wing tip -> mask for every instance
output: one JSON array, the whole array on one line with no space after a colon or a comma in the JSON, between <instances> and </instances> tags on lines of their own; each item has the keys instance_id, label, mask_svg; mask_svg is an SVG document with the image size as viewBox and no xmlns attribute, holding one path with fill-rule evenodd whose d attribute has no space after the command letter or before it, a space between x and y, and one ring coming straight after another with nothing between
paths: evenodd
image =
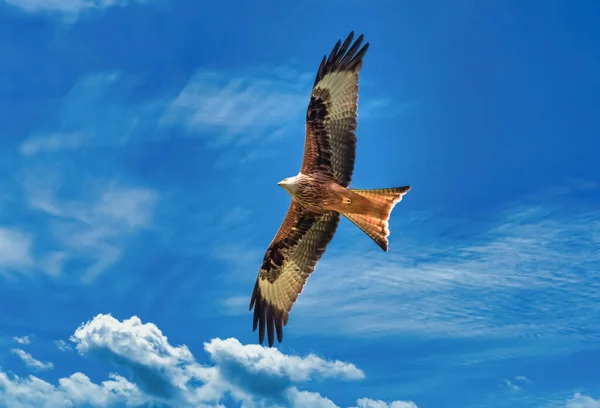
<instances>
[{"instance_id":1,"label":"wing tip","mask_svg":"<svg viewBox=\"0 0 600 408\"><path fill-rule=\"evenodd\" d=\"M354 38L354 30L352 30L346 38L343 43L339 40L337 41L329 55L323 59L317 73L314 84L315 86L326 74L333 72L338 72L344 70L355 72L361 71L363 58L367 51L370 43L366 43L358 50L364 39L364 34L362 33L357 37L351 47L350 44Z\"/></svg>"},{"instance_id":2,"label":"wing tip","mask_svg":"<svg viewBox=\"0 0 600 408\"><path fill-rule=\"evenodd\" d=\"M260 291L259 278L257 278L250 303L250 311L254 306L253 327L253 333L258 328L259 331L258 336L259 344L263 344L266 333L269 347L273 347L275 336L277 337L278 343L282 343L283 339L283 328L287 323L287 319L288 313L273 306L271 302L267 302Z\"/></svg>"}]
</instances>

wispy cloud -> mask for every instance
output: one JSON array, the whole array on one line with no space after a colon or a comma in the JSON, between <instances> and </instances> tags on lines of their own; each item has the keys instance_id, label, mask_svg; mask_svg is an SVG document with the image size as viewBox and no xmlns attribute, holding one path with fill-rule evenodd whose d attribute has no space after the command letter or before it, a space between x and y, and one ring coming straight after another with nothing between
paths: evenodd
<instances>
[{"instance_id":1,"label":"wispy cloud","mask_svg":"<svg viewBox=\"0 0 600 408\"><path fill-rule=\"evenodd\" d=\"M29 336L15 337L17 336L13 337L13 341L23 345L26 345L31 343Z\"/></svg>"},{"instance_id":2,"label":"wispy cloud","mask_svg":"<svg viewBox=\"0 0 600 408\"><path fill-rule=\"evenodd\" d=\"M76 262L80 275L76 277L87 284L120 259L128 240L152 224L153 212L159 195L155 190L127 183L122 164L117 160L106 169L103 162L91 160L83 168L79 165L82 155L74 150L102 148L116 152L119 145L128 141L140 130L156 125L156 120L146 120L153 109L144 103L132 104L125 100L133 80L118 73L111 72L86 76L75 83L58 107L57 118L59 131L39 131L21 143L22 166L16 177L18 184L24 188L25 200L21 208L30 210L30 217L35 220L35 234L0 227L0 269L19 269L34 268L57 278ZM118 157L108 154L105 160L109 161Z\"/></svg>"},{"instance_id":3,"label":"wispy cloud","mask_svg":"<svg viewBox=\"0 0 600 408\"><path fill-rule=\"evenodd\" d=\"M22 143L20 147L21 154L28 157L42 156L41 152L47 154L77 150L85 146L101 147L112 146L120 146L138 137L142 138L157 125L156 117L164 107L167 97L163 100L160 96L150 97L138 102L134 97L136 88L144 79L117 71L91 73L80 77L62 99L57 112L57 124L41 129Z\"/></svg>"},{"instance_id":4,"label":"wispy cloud","mask_svg":"<svg viewBox=\"0 0 600 408\"><path fill-rule=\"evenodd\" d=\"M78 14L88 10L101 9L105 9L116 6L125 6L131 3L137 2L142 3L146 0L57 0L4 0L7 4L18 7L27 12L32 13L60 13L67 16L71 19L75 18Z\"/></svg>"},{"instance_id":5,"label":"wispy cloud","mask_svg":"<svg viewBox=\"0 0 600 408\"><path fill-rule=\"evenodd\" d=\"M63 352L72 350L72 346L64 340L60 339L54 341L55 346L61 351L63 351Z\"/></svg>"},{"instance_id":6,"label":"wispy cloud","mask_svg":"<svg viewBox=\"0 0 600 408\"><path fill-rule=\"evenodd\" d=\"M35 370L47 370L55 368L51 362L42 362L36 359L29 353L21 349L17 349L13 348L11 352L21 358L21 359L25 364L26 366Z\"/></svg>"},{"instance_id":7,"label":"wispy cloud","mask_svg":"<svg viewBox=\"0 0 600 408\"><path fill-rule=\"evenodd\" d=\"M0 271L7 270L20 270L28 268L33 265L33 260L31 252L31 238L29 235L14 229L0 227Z\"/></svg>"},{"instance_id":8,"label":"wispy cloud","mask_svg":"<svg viewBox=\"0 0 600 408\"><path fill-rule=\"evenodd\" d=\"M214 158L216 166L224 167L234 163L246 163L266 158L275 153L276 144L289 134L303 134L305 111L309 100L310 82L307 75L292 70L248 68L242 75L237 71L210 71L200 70L181 88L171 86L159 94L151 94L140 100L135 97L138 87L144 85L144 78L119 72L100 72L87 75L77 81L60 104L57 128L42 129L22 142L19 153L30 159L44 158L51 154L71 152L86 147L117 147L129 143L155 142L167 137L200 137L207 148L219 150L219 155Z\"/></svg>"},{"instance_id":9,"label":"wispy cloud","mask_svg":"<svg viewBox=\"0 0 600 408\"><path fill-rule=\"evenodd\" d=\"M295 126L302 130L303 113L307 108L310 89L309 75L300 75L291 77L280 74L275 76L273 71L263 72L253 70L253 76L243 76L232 73L212 71L198 71L174 100L170 104L161 121L166 125L181 124L191 133L210 137L209 145L215 147L238 146L275 137L286 131L289 126Z\"/></svg>"},{"instance_id":10,"label":"wispy cloud","mask_svg":"<svg viewBox=\"0 0 600 408\"><path fill-rule=\"evenodd\" d=\"M517 376L512 379L504 379L503 381L504 385L512 391L517 392L521 390L524 384L528 384L532 382L526 377L522 376Z\"/></svg>"},{"instance_id":11,"label":"wispy cloud","mask_svg":"<svg viewBox=\"0 0 600 408\"><path fill-rule=\"evenodd\" d=\"M344 249L330 249L309 281L293 310L288 326L302 334L380 336L399 333L431 337L524 339L535 338L539 345L546 341L553 344L556 352L561 339L570 343L597 338L600 328L598 320L600 291L594 272L600 268L600 213L595 210L518 205L485 222L481 230L465 229L470 238L453 238L443 235L425 242L412 242L400 235L392 236L391 253L384 254L373 247L366 237L356 235L354 240L337 236L346 243ZM241 293L224 301L230 313L247 314L247 293ZM533 352L526 341L519 341L522 346ZM414 223L401 229L419 227ZM489 351L484 358L491 358Z\"/></svg>"},{"instance_id":12,"label":"wispy cloud","mask_svg":"<svg viewBox=\"0 0 600 408\"><path fill-rule=\"evenodd\" d=\"M157 198L157 193L151 189L123 186L109 182L97 184L94 188L81 194L88 197L77 199L63 199L56 196L50 182L44 182L42 178L33 178L26 184L29 204L31 208L45 214L51 232L61 245L61 249L41 255L40 266L49 274L56 276L60 274L64 264L75 257L88 259L91 263L80 278L85 282L90 282L119 259L124 239L151 224L153 211Z\"/></svg>"},{"instance_id":13,"label":"wispy cloud","mask_svg":"<svg viewBox=\"0 0 600 408\"><path fill-rule=\"evenodd\" d=\"M64 133L66 134L56 133L58 134L41 135L27 139L26 141L21 144L20 151L23 156L34 156L40 153L47 152L55 152L67 149L71 150L80 147L83 143L85 139L84 135L77 133Z\"/></svg>"},{"instance_id":14,"label":"wispy cloud","mask_svg":"<svg viewBox=\"0 0 600 408\"><path fill-rule=\"evenodd\" d=\"M256 345L243 345L236 339L213 339L203 345L213 365L200 365L185 345L173 346L157 326L151 323L143 323L136 317L120 321L109 315L98 315L93 319L83 324L76 330L71 339L80 355L91 355L115 363L118 368L128 369L131 373L131 381L115 373L110 375L111 380L96 384L80 371L67 378L61 378L57 387L34 376L23 379L0 371L0 402L8 406L65 406L84 404L95 406L140 406L154 403L185 407L222 407L223 400L232 399L246 407L262 406L323 407L336 408L337 404L318 393L299 389L316 380L358 381L364 378L364 373L351 363L326 360L311 354L304 357L286 355L277 350ZM362 398L357 401L357 407L389 407L416 408L416 404L394 400L388 404L381 401Z\"/></svg>"},{"instance_id":15,"label":"wispy cloud","mask_svg":"<svg viewBox=\"0 0 600 408\"><path fill-rule=\"evenodd\" d=\"M320 274L315 274L297 308L297 314L310 313L312 321L317 316L343 331L366 334L398 331L461 336L489 335L496 336L550 335L567 326L598 328L592 317L599 312L596 300L600 295L598 288L591 284L589 272L597 269L600 263L599 245L600 213L562 215L540 208L519 208L508 214L493 227L469 242L455 243L443 239L433 247L426 245L420 248L397 240L397 246L403 248L385 257L371 251L363 255L337 255L324 260ZM544 295L529 299L527 317L523 316L518 301L529 291L544 288ZM589 313L582 313L580 307L584 304L590 307ZM537 324L536 316L544 316L544 324ZM577 305L576 310L569 307L570 301ZM362 320L363 324L355 325L356 319Z\"/></svg>"},{"instance_id":16,"label":"wispy cloud","mask_svg":"<svg viewBox=\"0 0 600 408\"><path fill-rule=\"evenodd\" d=\"M419 107L420 103L416 100L400 103L390 98L377 98L379 99L363 100L362 99L359 105L359 121L370 120L375 120L395 117L409 113Z\"/></svg>"}]
</instances>

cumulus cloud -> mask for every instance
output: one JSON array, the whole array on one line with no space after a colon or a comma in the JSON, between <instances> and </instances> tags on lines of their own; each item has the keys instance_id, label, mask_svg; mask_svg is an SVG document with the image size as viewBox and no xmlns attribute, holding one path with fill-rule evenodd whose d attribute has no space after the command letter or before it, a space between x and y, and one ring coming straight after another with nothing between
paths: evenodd
<instances>
[{"instance_id":1,"label":"cumulus cloud","mask_svg":"<svg viewBox=\"0 0 600 408\"><path fill-rule=\"evenodd\" d=\"M61 408L79 406L105 407L114 406L140 406L147 402L142 393L139 392L135 386L124 378L115 374L110 374L110 380L104 381L100 384L95 384L85 375L81 373L75 373L69 377L60 379L57 387L37 377L31 375L26 378L15 376L10 376L0 369L0 405L13 408L32 408L36 407Z\"/></svg>"},{"instance_id":2,"label":"cumulus cloud","mask_svg":"<svg viewBox=\"0 0 600 408\"><path fill-rule=\"evenodd\" d=\"M53 363L49 362L43 362L36 359L29 353L21 349L16 349L14 348L10 351L20 357L27 367L37 370L48 370L54 368Z\"/></svg>"},{"instance_id":3,"label":"cumulus cloud","mask_svg":"<svg viewBox=\"0 0 600 408\"><path fill-rule=\"evenodd\" d=\"M79 372L59 380L56 386L34 376L26 378L11 376L0 370L0 403L17 407L47 406L52 407L85 406L141 406L145 404L184 407L221 407L225 400L234 400L246 407L265 406L318 407L336 408L334 402L318 393L303 389L315 380L357 381L364 378L364 373L351 363L327 360L311 354L305 357L285 355L276 349L254 345L242 345L236 338L212 339L204 344L204 349L213 365L200 365L185 345L173 346L155 324L143 322L136 316L121 321L109 315L100 314L80 326L70 338L79 354L94 357L111 362L114 368L124 370L130 375L129 379L115 373L110 375L110 379L99 384L94 383L85 375ZM415 404L401 405L399 400L386 405L364 405L376 400L361 399L356 402L359 407L373 407L416 408Z\"/></svg>"},{"instance_id":4,"label":"cumulus cloud","mask_svg":"<svg viewBox=\"0 0 600 408\"><path fill-rule=\"evenodd\" d=\"M133 317L122 322L109 315L98 315L91 321L79 327L71 338L76 345L77 351L82 354L93 354L121 366L125 366L130 369L133 381L148 393L160 398L169 398L182 397L182 393L189 391L186 385L192 379L208 380L210 374L197 365L193 356L186 346L175 347L170 345L165 335L152 323L143 324L139 318Z\"/></svg>"},{"instance_id":5,"label":"cumulus cloud","mask_svg":"<svg viewBox=\"0 0 600 408\"><path fill-rule=\"evenodd\" d=\"M214 339L205 344L205 350L219 369L220 376L227 379L228 383L234 386L233 390L238 396L248 395L259 396L268 400L284 403L293 400L306 398L308 395L297 393L294 385L317 379L324 379L359 380L364 378L364 373L353 365L348 363L338 361L330 362L311 354L305 357L291 356L284 355L276 349L265 348L259 345L242 345L236 338L222 339Z\"/></svg>"},{"instance_id":6,"label":"cumulus cloud","mask_svg":"<svg viewBox=\"0 0 600 408\"><path fill-rule=\"evenodd\" d=\"M257 375L274 378L288 378L293 382L301 382L316 378L341 378L349 380L356 380L365 378L363 372L351 364L338 361L328 362L312 354L303 358L296 356L286 356L276 349L266 349L259 345L243 345L236 339L230 338L225 340L215 339L205 344L205 349L220 367L225 367L229 365L244 369L246 373L253 376Z\"/></svg>"},{"instance_id":7,"label":"cumulus cloud","mask_svg":"<svg viewBox=\"0 0 600 408\"><path fill-rule=\"evenodd\" d=\"M324 379L329 378L356 380L363 378L364 374L352 364L336 361L330 362L313 355L305 357L287 356L275 349L268 349L258 345L243 345L236 339L213 339L203 347L217 366L211 367L200 366L186 346L171 346L166 336L152 323L143 323L136 317L120 321L109 315L100 315L78 328L71 339L76 345L77 351L82 354L93 354L129 369L134 383L147 393L162 401L176 400L180 403L217 402L215 398L228 391L238 399L251 404L256 398L272 401L284 402L298 397L294 385L319 378ZM189 385L196 381L203 383L200 387Z\"/></svg>"},{"instance_id":8,"label":"cumulus cloud","mask_svg":"<svg viewBox=\"0 0 600 408\"><path fill-rule=\"evenodd\" d=\"M600 400L596 400L588 396L583 395L577 392L571 399L566 402L566 408L600 408Z\"/></svg>"},{"instance_id":9,"label":"cumulus cloud","mask_svg":"<svg viewBox=\"0 0 600 408\"><path fill-rule=\"evenodd\" d=\"M406 402L407 401L393 401L389 403L382 400L375 400L367 398L362 398L357 401L357 406L352 408L417 408L417 405L410 401Z\"/></svg>"}]
</instances>

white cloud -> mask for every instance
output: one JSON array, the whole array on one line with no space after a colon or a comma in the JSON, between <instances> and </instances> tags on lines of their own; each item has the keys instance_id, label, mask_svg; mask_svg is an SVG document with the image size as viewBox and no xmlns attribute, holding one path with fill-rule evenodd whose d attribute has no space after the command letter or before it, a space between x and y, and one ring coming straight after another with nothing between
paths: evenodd
<instances>
[{"instance_id":1,"label":"white cloud","mask_svg":"<svg viewBox=\"0 0 600 408\"><path fill-rule=\"evenodd\" d=\"M310 385L311 381L337 380L356 381L364 378L363 372L351 363L326 360L311 354L305 357L285 355L276 349L254 345L242 345L237 339L213 339L205 344L204 349L214 365L200 365L185 345L173 346L162 332L153 323L143 323L136 317L120 321L109 315L101 314L77 328L71 339L80 354L99 358L113 363L115 368L128 370L131 376L129 380L116 373L110 374L110 380L95 385L84 373L77 372L66 378L61 378L56 386L34 376L23 378L8 375L0 369L0 405L15 407L66 407L83 405L97 407L124 406L140 406L153 403L184 407L221 407L225 399L232 399L246 407L266 407L277 406L338 408L334 402L318 393L298 388ZM417 408L413 403L397 401L384 405L379 401L362 398L357 401L357 407Z\"/></svg>"},{"instance_id":2,"label":"white cloud","mask_svg":"<svg viewBox=\"0 0 600 408\"><path fill-rule=\"evenodd\" d=\"M33 263L33 260L31 252L31 239L29 235L19 231L12 229L0 227L0 272L3 269L19 269L19 270L30 267Z\"/></svg>"},{"instance_id":3,"label":"white cloud","mask_svg":"<svg viewBox=\"0 0 600 408\"><path fill-rule=\"evenodd\" d=\"M329 399L322 396L318 393L315 392L301 391L294 387L291 387L286 393L287 403L291 406L297 408L338 408L338 406Z\"/></svg>"},{"instance_id":4,"label":"white cloud","mask_svg":"<svg viewBox=\"0 0 600 408\"><path fill-rule=\"evenodd\" d=\"M147 403L148 399L139 390L136 386L124 378L115 374L111 374L108 381L104 381L99 385L91 382L87 376L81 373L76 373L67 378L63 378L59 380L59 389L68 396L71 401L76 405L83 404L89 404L93 406L104 407L114 405L122 405L124 402L128 406L139 406Z\"/></svg>"},{"instance_id":5,"label":"white cloud","mask_svg":"<svg viewBox=\"0 0 600 408\"><path fill-rule=\"evenodd\" d=\"M70 133L63 134L57 133L58 134L43 135L30 138L23 142L20 147L21 154L25 156L34 156L43 152L56 152L62 150L71 150L79 148L85 140L84 135L77 133L68 134Z\"/></svg>"},{"instance_id":6,"label":"white cloud","mask_svg":"<svg viewBox=\"0 0 600 408\"><path fill-rule=\"evenodd\" d=\"M287 356L273 348L265 348L259 345L243 345L236 339L230 338L225 340L215 339L205 345L205 349L210 355L212 360L222 368L229 365L242 369L251 376L287 378L291 381L296 383L318 378L339 378L349 380L359 380L364 378L364 373L353 365L338 361L332 362L326 361L312 354L305 357Z\"/></svg>"},{"instance_id":7,"label":"white cloud","mask_svg":"<svg viewBox=\"0 0 600 408\"><path fill-rule=\"evenodd\" d=\"M30 337L26 335L27 336L17 337L18 336L13 337L13 341L14 341L20 344L25 345L30 344L31 342Z\"/></svg>"},{"instance_id":8,"label":"white cloud","mask_svg":"<svg viewBox=\"0 0 600 408\"><path fill-rule=\"evenodd\" d=\"M88 377L81 373L75 373L69 377L60 379L57 387L37 377L31 375L26 378L15 376L10 377L0 369L0 405L15 408L32 408L36 407L59 408L82 406L106 407L111 406L140 406L147 401L135 386L124 378L115 374L110 374L110 380L104 381L99 385L92 383Z\"/></svg>"},{"instance_id":9,"label":"white cloud","mask_svg":"<svg viewBox=\"0 0 600 408\"><path fill-rule=\"evenodd\" d=\"M77 351L82 354L97 354L110 361L129 367L132 372L132 378L143 390L158 397L173 397L188 389L185 383L195 378L206 380L211 376L196 363L193 356L186 346L172 347L159 329L152 323L143 324L139 318L133 317L122 322L109 315L98 315L91 321L86 323L79 327L70 339L75 342Z\"/></svg>"},{"instance_id":10,"label":"white cloud","mask_svg":"<svg viewBox=\"0 0 600 408\"><path fill-rule=\"evenodd\" d=\"M362 398L357 401L357 406L352 408L417 408L417 405L410 401L394 401L390 403L386 403L385 401L381 400L375 400L367 398Z\"/></svg>"},{"instance_id":11,"label":"white cloud","mask_svg":"<svg viewBox=\"0 0 600 408\"><path fill-rule=\"evenodd\" d=\"M600 400L596 400L588 396L583 395L577 392L566 404L566 408L600 408Z\"/></svg>"},{"instance_id":12,"label":"white cloud","mask_svg":"<svg viewBox=\"0 0 600 408\"><path fill-rule=\"evenodd\" d=\"M131 0L4 0L6 3L20 8L27 12L33 13L44 12L51 12L62 13L69 16L75 16L78 14L88 10L99 9L104 9L116 6L127 6L125 5L135 2ZM146 0L136 0L139 2L143 2Z\"/></svg>"},{"instance_id":13,"label":"white cloud","mask_svg":"<svg viewBox=\"0 0 600 408\"><path fill-rule=\"evenodd\" d=\"M16 349L14 348L10 351L20 357L27 367L37 370L49 370L54 368L53 363L49 362L44 363L36 359L29 353L21 349Z\"/></svg>"}]
</instances>

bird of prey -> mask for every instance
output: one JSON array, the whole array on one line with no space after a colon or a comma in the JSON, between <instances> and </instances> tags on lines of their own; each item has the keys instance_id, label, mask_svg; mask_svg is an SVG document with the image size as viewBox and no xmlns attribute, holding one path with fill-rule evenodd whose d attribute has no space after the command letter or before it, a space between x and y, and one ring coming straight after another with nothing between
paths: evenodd
<instances>
[{"instance_id":1,"label":"bird of prey","mask_svg":"<svg viewBox=\"0 0 600 408\"><path fill-rule=\"evenodd\" d=\"M363 39L362 33L351 46L355 32L351 32L344 42L338 41L329 55L324 57L317 71L306 116L304 153L300 171L296 176L284 179L277 184L291 194L291 204L280 228L267 249L252 293L249 311L254 308L253 331L259 330L259 343L263 343L266 328L269 346L273 346L275 333L280 344L283 337L283 328L287 323L291 309L334 235L342 214L369 236L384 251L388 251L388 221L393 208L409 190L410 186L369 190L349 188L355 164L358 88L358 77L369 42L360 49Z\"/></svg>"}]
</instances>

